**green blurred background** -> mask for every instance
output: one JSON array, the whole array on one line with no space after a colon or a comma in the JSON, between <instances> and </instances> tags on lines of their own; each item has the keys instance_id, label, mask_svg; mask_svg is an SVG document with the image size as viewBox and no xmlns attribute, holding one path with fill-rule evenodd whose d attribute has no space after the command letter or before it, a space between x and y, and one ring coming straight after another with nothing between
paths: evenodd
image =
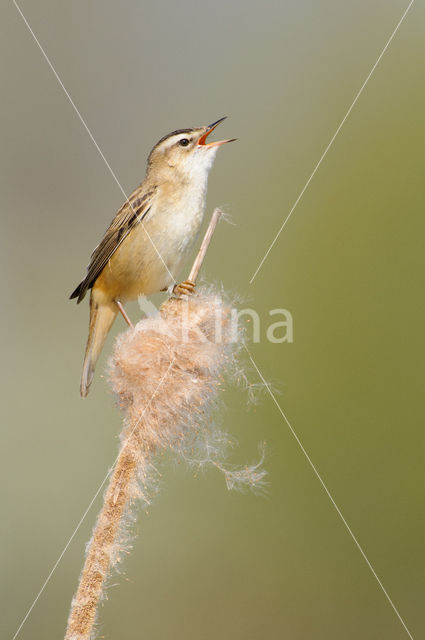
<instances>
[{"instance_id":1,"label":"green blurred background","mask_svg":"<svg viewBox=\"0 0 425 640\"><path fill-rule=\"evenodd\" d=\"M206 261L204 275L245 296L267 327L269 308L285 307L294 317L294 344L269 344L264 338L250 348L259 368L278 391L279 401L414 637L425 638L424 469L423 391L424 373L424 111L425 4L416 1L253 284L249 280L404 11L408 1L361 0L353 2L290 0L283 2L142 2L21 0L22 9L126 192L130 192L143 178L148 151L162 135L174 129L208 123L224 115L231 116L220 128L220 137L238 137L238 142L220 151L210 179L208 210L223 204L237 225L220 225ZM1 157L3 378L2 515L2 637L11 639L116 455L120 418L101 373L112 344L109 340L89 399L82 401L77 394L88 320L88 304L78 307L67 298L86 270L87 258L124 198L13 5L3 4L2 37ZM248 408L242 390L229 390L222 424L240 441L234 462L255 461L259 441L267 441L268 496L228 492L219 472L209 471L199 477L169 460L162 462L161 491L148 514L140 513L134 548L119 577L114 576L100 618L100 637L166 639L400 639L408 637L270 397L264 393L256 408ZM61 637L100 500L96 500L19 635L22 640ZM119 319L114 334L125 327Z\"/></svg>"}]
</instances>

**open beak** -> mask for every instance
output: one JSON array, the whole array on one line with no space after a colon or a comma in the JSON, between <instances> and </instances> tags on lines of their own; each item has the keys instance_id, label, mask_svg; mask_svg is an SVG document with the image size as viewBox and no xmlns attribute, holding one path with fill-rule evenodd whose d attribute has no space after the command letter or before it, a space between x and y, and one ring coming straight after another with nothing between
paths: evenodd
<instances>
[{"instance_id":1,"label":"open beak","mask_svg":"<svg viewBox=\"0 0 425 640\"><path fill-rule=\"evenodd\" d=\"M205 146L209 148L221 146L221 145L237 140L235 139L229 139L211 142L207 144L206 139L211 133L226 117L219 118L220 119L208 126L206 132L202 135L198 141L198 146Z\"/></svg>"}]
</instances>

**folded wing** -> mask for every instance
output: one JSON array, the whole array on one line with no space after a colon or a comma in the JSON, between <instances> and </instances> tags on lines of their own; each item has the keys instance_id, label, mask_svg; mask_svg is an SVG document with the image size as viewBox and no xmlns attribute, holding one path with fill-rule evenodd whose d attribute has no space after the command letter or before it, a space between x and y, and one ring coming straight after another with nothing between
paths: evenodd
<instances>
[{"instance_id":1,"label":"folded wing","mask_svg":"<svg viewBox=\"0 0 425 640\"><path fill-rule=\"evenodd\" d=\"M87 290L92 288L96 280L112 256L134 227L138 224L142 222L152 206L156 190L155 186L145 192L142 184L129 198L117 213L99 245L94 250L91 256L90 262L87 268L87 274L70 296L71 299L77 298L77 304L85 297Z\"/></svg>"}]
</instances>

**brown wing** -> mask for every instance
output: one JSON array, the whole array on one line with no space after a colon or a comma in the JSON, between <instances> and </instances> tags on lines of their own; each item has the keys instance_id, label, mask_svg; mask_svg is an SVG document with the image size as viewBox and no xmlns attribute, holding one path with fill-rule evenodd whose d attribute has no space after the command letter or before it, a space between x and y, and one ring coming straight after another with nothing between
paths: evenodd
<instances>
[{"instance_id":1,"label":"brown wing","mask_svg":"<svg viewBox=\"0 0 425 640\"><path fill-rule=\"evenodd\" d=\"M88 289L92 288L96 280L111 257L133 228L143 220L151 207L155 193L156 186L144 192L141 184L133 193L116 214L99 245L92 251L90 262L87 268L87 274L85 278L71 294L70 299L77 298L77 304L83 299Z\"/></svg>"}]
</instances>

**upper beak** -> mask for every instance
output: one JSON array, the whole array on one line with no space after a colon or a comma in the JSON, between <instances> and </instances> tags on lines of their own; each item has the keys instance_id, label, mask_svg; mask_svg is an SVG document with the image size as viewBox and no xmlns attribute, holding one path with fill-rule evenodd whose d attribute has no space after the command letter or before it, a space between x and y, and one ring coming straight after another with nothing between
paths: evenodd
<instances>
[{"instance_id":1,"label":"upper beak","mask_svg":"<svg viewBox=\"0 0 425 640\"><path fill-rule=\"evenodd\" d=\"M210 148L220 146L223 144L234 141L237 139L229 139L211 142L207 144L206 139L211 133L222 121L226 119L226 116L221 118L207 127L206 132L202 135L198 141L198 146L205 146Z\"/></svg>"}]
</instances>

